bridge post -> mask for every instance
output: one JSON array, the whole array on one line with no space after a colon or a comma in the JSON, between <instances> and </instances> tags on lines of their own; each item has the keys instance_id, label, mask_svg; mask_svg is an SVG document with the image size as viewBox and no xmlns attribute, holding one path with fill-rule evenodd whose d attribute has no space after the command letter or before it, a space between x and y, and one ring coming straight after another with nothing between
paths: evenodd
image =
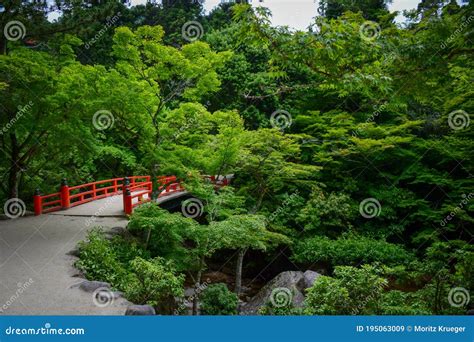
<instances>
[{"instance_id":1,"label":"bridge post","mask_svg":"<svg viewBox=\"0 0 474 342\"><path fill-rule=\"evenodd\" d=\"M70 198L69 189L66 178L63 178L61 184L60 193L61 205L62 209L68 209L70 206Z\"/></svg>"},{"instance_id":2,"label":"bridge post","mask_svg":"<svg viewBox=\"0 0 474 342\"><path fill-rule=\"evenodd\" d=\"M132 214L133 210L131 193L129 189L127 189L125 193L124 200L124 208L125 214L129 215Z\"/></svg>"},{"instance_id":3,"label":"bridge post","mask_svg":"<svg viewBox=\"0 0 474 342\"><path fill-rule=\"evenodd\" d=\"M123 207L125 211L126 199L126 193L129 188L130 182L129 178L124 176L122 185L123 203Z\"/></svg>"},{"instance_id":4,"label":"bridge post","mask_svg":"<svg viewBox=\"0 0 474 342\"><path fill-rule=\"evenodd\" d=\"M34 199L34 210L35 216L41 215L42 213L42 203L41 194L39 189L37 189L35 190Z\"/></svg>"}]
</instances>

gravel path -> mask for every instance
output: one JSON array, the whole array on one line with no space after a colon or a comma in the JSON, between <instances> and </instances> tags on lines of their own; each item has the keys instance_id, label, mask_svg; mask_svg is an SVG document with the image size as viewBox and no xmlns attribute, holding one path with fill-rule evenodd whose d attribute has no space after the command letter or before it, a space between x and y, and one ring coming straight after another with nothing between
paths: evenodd
<instances>
[{"instance_id":1,"label":"gravel path","mask_svg":"<svg viewBox=\"0 0 474 342\"><path fill-rule=\"evenodd\" d=\"M78 259L68 254L75 249L78 242L84 239L88 230L97 225L103 226L105 230L115 227L125 227L127 223L126 218L112 217L89 217L57 215L42 215L36 217L32 216L0 221L0 315L123 315L128 302L121 298L116 299L112 304L104 308L96 306L92 300L92 294L71 286L85 280L78 277L78 272L73 266L74 261Z\"/></svg>"},{"instance_id":2,"label":"gravel path","mask_svg":"<svg viewBox=\"0 0 474 342\"><path fill-rule=\"evenodd\" d=\"M90 202L67 210L38 216L30 216L9 220L0 220L0 315L123 315L129 302L122 298L115 299L112 304L102 308L94 305L92 294L83 291L75 285L84 281L72 264L78 259L69 253L76 249L77 243L85 239L87 232L95 226L102 226L105 231L118 227L124 228L128 223L123 213L123 200L121 195ZM184 191L159 198L156 203L162 203L186 195Z\"/></svg>"}]
</instances>

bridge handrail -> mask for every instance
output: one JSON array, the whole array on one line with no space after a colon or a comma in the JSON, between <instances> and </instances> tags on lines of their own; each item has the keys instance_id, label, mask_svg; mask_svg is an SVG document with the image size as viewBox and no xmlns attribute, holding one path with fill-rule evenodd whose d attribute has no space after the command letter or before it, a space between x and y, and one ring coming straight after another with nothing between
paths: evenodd
<instances>
[{"instance_id":1,"label":"bridge handrail","mask_svg":"<svg viewBox=\"0 0 474 342\"><path fill-rule=\"evenodd\" d=\"M69 187L65 179L63 179L59 192L43 195L37 190L34 197L34 207L35 215L66 209L96 200L122 193L123 199L124 211L128 214L133 213L133 208L142 203L151 201L153 190L153 183L150 176L146 175L144 176L133 176L122 178L115 178L86 183ZM160 192L157 197L162 197L170 195L174 193L186 190L179 179L175 176L156 176L157 188ZM203 176L218 187L228 185L233 175L226 176ZM135 198L139 198L138 202L132 203ZM104 186L102 185L110 183L112 185ZM147 198L143 197L147 194Z\"/></svg>"},{"instance_id":2,"label":"bridge handrail","mask_svg":"<svg viewBox=\"0 0 474 342\"><path fill-rule=\"evenodd\" d=\"M34 198L34 209L35 215L62 210L92 201L121 193L123 190L123 184L124 178L112 178L69 187L65 179L63 179L59 192L45 195L41 195L38 189L36 192ZM151 176L132 176L127 178L134 187L151 181ZM57 196L57 199L50 201L45 200L52 198ZM112 184L108 186L100 186L108 183Z\"/></svg>"}]
</instances>

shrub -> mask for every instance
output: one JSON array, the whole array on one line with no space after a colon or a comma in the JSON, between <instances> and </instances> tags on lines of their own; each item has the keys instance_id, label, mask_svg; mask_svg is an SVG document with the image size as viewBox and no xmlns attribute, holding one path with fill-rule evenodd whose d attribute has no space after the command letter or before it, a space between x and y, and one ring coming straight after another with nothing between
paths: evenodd
<instances>
[{"instance_id":1,"label":"shrub","mask_svg":"<svg viewBox=\"0 0 474 342\"><path fill-rule=\"evenodd\" d=\"M201 299L201 304L200 306L202 315L233 315L237 314L238 298L236 294L228 290L227 285L220 283L211 285L204 290Z\"/></svg>"},{"instance_id":2,"label":"shrub","mask_svg":"<svg viewBox=\"0 0 474 342\"><path fill-rule=\"evenodd\" d=\"M389 315L430 315L434 313L425 305L428 303L424 297L420 295L420 291L410 293L394 290L385 293L382 298L381 305L382 314Z\"/></svg>"},{"instance_id":3,"label":"shrub","mask_svg":"<svg viewBox=\"0 0 474 342\"><path fill-rule=\"evenodd\" d=\"M134 303L152 305L156 307L158 312L165 314L170 314L174 311L176 297L182 297L184 294L183 286L184 282L184 275L177 275L172 264L161 258L156 258L148 261L138 257L131 262L131 267L133 274L132 278L126 289L126 297Z\"/></svg>"},{"instance_id":4,"label":"shrub","mask_svg":"<svg viewBox=\"0 0 474 342\"><path fill-rule=\"evenodd\" d=\"M306 307L307 314L331 315L366 314L376 314L380 311L379 306L384 287L387 285L387 280L379 276L377 269L369 265L364 265L360 268L356 268L351 266L340 266L335 268L334 277L320 276L309 290L305 301Z\"/></svg>"},{"instance_id":5,"label":"shrub","mask_svg":"<svg viewBox=\"0 0 474 342\"><path fill-rule=\"evenodd\" d=\"M295 246L293 258L298 262L308 262L312 263L319 262L325 262L330 264L330 266L367 264L375 262L379 262L388 265L393 265L409 263L414 257L402 247L382 240L377 240L367 237L351 234L347 234L335 240L323 236L319 236L303 240Z\"/></svg>"},{"instance_id":6,"label":"shrub","mask_svg":"<svg viewBox=\"0 0 474 342\"><path fill-rule=\"evenodd\" d=\"M134 210L136 211L131 215L129 223L127 227L130 232L142 238L146 246L150 251L153 256L159 256L169 258L178 259L184 254L183 243L186 230L198 224L194 220L184 217L179 213L172 214L160 208L155 204L146 204Z\"/></svg>"},{"instance_id":7,"label":"shrub","mask_svg":"<svg viewBox=\"0 0 474 342\"><path fill-rule=\"evenodd\" d=\"M95 229L90 231L86 241L81 241L79 244L79 260L75 263L76 267L84 272L87 279L92 280L97 280L109 282L115 288L122 289L128 276L126 270L118 260L109 240L105 239L103 232L99 229Z\"/></svg>"}]
</instances>

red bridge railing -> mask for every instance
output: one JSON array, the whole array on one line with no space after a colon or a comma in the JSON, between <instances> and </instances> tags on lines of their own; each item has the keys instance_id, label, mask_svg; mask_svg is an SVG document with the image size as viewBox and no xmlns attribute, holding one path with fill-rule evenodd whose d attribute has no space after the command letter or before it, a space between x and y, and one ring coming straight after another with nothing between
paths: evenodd
<instances>
[{"instance_id":1,"label":"red bridge railing","mask_svg":"<svg viewBox=\"0 0 474 342\"><path fill-rule=\"evenodd\" d=\"M115 179L110 179L69 187L65 179L63 179L59 192L47 195L41 195L38 189L36 192L34 198L34 209L35 215L68 209L69 208L96 200L123 193L124 182L124 178L113 178ZM131 187L138 187L149 182L150 182L151 176L131 176L133 177L128 177Z\"/></svg>"},{"instance_id":2,"label":"red bridge railing","mask_svg":"<svg viewBox=\"0 0 474 342\"><path fill-rule=\"evenodd\" d=\"M150 176L133 176L129 177L108 179L75 186L69 187L65 179L63 179L59 192L42 196L37 189L34 198L34 211L36 215L67 209L79 205L110 196L121 194L123 195L123 206L125 214L131 214L136 206L151 201L153 193L153 183ZM158 176L156 179L158 193L158 197L162 197L186 190L176 176ZM218 187L228 185L230 179L226 176L204 176Z\"/></svg>"}]
</instances>

